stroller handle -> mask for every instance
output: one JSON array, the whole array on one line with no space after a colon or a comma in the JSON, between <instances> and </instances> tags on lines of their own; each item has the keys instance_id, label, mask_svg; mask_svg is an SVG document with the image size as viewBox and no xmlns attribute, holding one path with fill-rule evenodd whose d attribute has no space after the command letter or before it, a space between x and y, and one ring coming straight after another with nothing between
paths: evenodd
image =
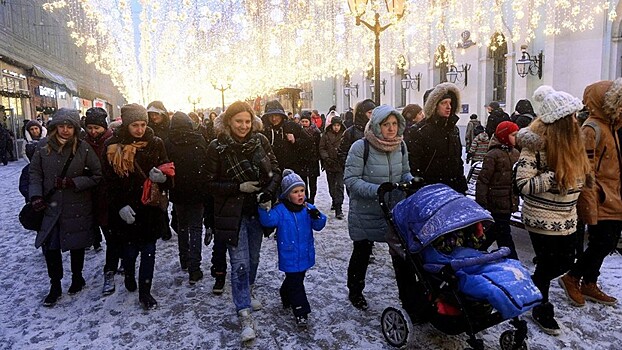
<instances>
[{"instance_id":1,"label":"stroller handle","mask_svg":"<svg viewBox=\"0 0 622 350\"><path fill-rule=\"evenodd\" d=\"M390 217L390 209L386 200L386 194L394 190L398 190L406 192L415 192L419 189L425 185L423 177L414 177L411 181L407 182L386 182L381 184L377 190L378 200L383 212L387 218Z\"/></svg>"}]
</instances>

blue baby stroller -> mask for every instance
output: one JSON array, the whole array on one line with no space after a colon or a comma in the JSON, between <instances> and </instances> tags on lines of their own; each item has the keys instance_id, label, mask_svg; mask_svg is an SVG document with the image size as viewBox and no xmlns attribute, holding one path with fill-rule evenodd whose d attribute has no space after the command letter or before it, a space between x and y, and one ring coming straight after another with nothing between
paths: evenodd
<instances>
[{"instance_id":1,"label":"blue baby stroller","mask_svg":"<svg viewBox=\"0 0 622 350\"><path fill-rule=\"evenodd\" d=\"M412 322L419 324L428 322L437 329L449 335L467 334L470 348L478 350L484 349L483 340L475 338L478 332L508 320L514 329L503 332L500 337L500 349L528 349L527 338L527 324L518 316L541 303L542 296L531 280L529 273L518 261L504 258L510 253L506 247L489 253L475 250L478 239L483 240L484 227L493 221L490 213L473 201L443 184L428 185L417 190L414 194L398 203L391 212L385 200L385 195L394 190L412 191L412 185L384 183L378 190L379 201L389 225L387 239L391 253L407 263L411 280L408 285L416 287L408 295L416 299L417 310L387 307L382 314L381 323L383 335L389 344L395 347L405 347L412 339Z\"/></svg>"}]
</instances>

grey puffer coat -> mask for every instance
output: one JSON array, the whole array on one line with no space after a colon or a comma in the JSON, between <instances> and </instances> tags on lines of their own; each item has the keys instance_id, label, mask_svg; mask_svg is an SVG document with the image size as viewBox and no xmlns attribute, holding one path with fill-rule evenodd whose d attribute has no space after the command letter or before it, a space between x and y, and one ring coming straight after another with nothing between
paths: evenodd
<instances>
[{"instance_id":1,"label":"grey puffer coat","mask_svg":"<svg viewBox=\"0 0 622 350\"><path fill-rule=\"evenodd\" d=\"M42 246L54 228L58 223L60 236L60 247L62 251L85 248L92 245L95 220L92 205L92 194L90 190L98 184L102 177L102 170L99 157L87 142L79 141L75 156L70 165L65 176L71 178L76 186L72 189L59 189L54 192L45 210L42 228L37 234L34 247L38 248ZM55 178L60 176L65 163L69 157L72 147L68 145L58 152L60 146L55 139L44 138L38 144L31 162L29 172L30 179L29 192L30 197L43 196L54 188ZM50 145L50 152L45 146Z\"/></svg>"},{"instance_id":2,"label":"grey puffer coat","mask_svg":"<svg viewBox=\"0 0 622 350\"><path fill-rule=\"evenodd\" d=\"M380 185L385 182L394 182L409 181L413 178L409 171L408 156L405 145L401 145L391 152L386 152L376 149L370 142L369 147L369 153L366 163L364 159L365 138L354 142L350 148L346 161L344 180L349 196L349 205L348 226L350 238L354 241L367 240L382 242L386 241L385 237L388 227L378 202L377 191ZM381 106L376 108L367 128L372 124L379 125L389 114L382 113ZM389 195L390 208L405 196L402 192L395 191ZM405 122L401 114L393 110L391 114L399 115L398 120L400 127L397 135L402 136L405 126Z\"/></svg>"}]
</instances>

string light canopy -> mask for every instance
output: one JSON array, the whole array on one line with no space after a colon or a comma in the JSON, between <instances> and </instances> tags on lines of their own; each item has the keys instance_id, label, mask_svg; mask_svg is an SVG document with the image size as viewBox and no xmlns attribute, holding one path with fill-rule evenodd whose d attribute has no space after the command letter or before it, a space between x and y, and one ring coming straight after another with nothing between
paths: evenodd
<instances>
[{"instance_id":1,"label":"string light canopy","mask_svg":"<svg viewBox=\"0 0 622 350\"><path fill-rule=\"evenodd\" d=\"M211 82L227 81L230 86L225 97L228 103L272 94L284 87L295 87L311 81L343 76L344 72L365 72L375 40L373 32L356 27L355 15L350 10L351 4L366 11L356 11L361 20L373 23L375 13L379 14L380 23L392 25L381 34L379 72L394 73L396 65L406 67L426 63L449 66L455 63L455 55L474 45L495 48L505 43L530 44L540 33L548 36L593 29L596 19L606 16L612 22L616 17L615 2L608 0L572 0L554 1L532 0L404 0L173 0L59 0L43 2L42 6L47 11L60 13L76 46L84 50L86 60L110 78L128 100L145 103L159 98L173 109L192 109L187 96L201 97L201 105L218 107L221 103L221 92L212 88ZM133 22L132 6L140 4L139 24ZM469 32L470 45L463 44L465 30Z\"/></svg>"}]
</instances>

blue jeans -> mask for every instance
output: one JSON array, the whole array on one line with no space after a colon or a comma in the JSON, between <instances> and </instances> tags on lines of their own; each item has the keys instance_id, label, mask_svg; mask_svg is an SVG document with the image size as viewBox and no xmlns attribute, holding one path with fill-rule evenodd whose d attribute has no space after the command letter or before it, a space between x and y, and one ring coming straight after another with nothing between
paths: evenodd
<instances>
[{"instance_id":1,"label":"blue jeans","mask_svg":"<svg viewBox=\"0 0 622 350\"><path fill-rule=\"evenodd\" d=\"M203 203L197 203L195 204L173 204L177 215L177 226L179 257L181 262L186 261L189 272L200 270L202 245L202 239Z\"/></svg>"},{"instance_id":2,"label":"blue jeans","mask_svg":"<svg viewBox=\"0 0 622 350\"><path fill-rule=\"evenodd\" d=\"M141 243L131 242L125 243L124 248L124 257L123 261L125 272L125 274L134 275L135 273L135 268L136 260L140 252L139 283L150 283L153 278L154 267L155 263L156 245L156 241L150 241Z\"/></svg>"},{"instance_id":3,"label":"blue jeans","mask_svg":"<svg viewBox=\"0 0 622 350\"><path fill-rule=\"evenodd\" d=\"M261 225L257 217L242 216L240 224L238 246L226 245L229 252L231 268L231 280L233 301L236 307L236 311L249 308L251 296L250 291L250 285L254 284L256 277L263 234Z\"/></svg>"}]
</instances>

